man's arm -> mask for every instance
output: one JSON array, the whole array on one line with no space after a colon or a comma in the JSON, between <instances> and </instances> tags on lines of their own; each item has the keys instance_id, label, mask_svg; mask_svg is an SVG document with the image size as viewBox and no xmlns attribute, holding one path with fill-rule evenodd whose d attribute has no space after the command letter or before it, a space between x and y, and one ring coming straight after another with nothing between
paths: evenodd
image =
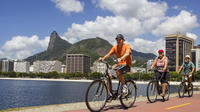
<instances>
[{"instance_id":1,"label":"man's arm","mask_svg":"<svg viewBox=\"0 0 200 112\"><path fill-rule=\"evenodd\" d=\"M111 50L110 50L108 54L106 54L102 59L100 56L99 60L104 60L110 56L115 52L114 49L114 45Z\"/></svg>"},{"instance_id":2,"label":"man's arm","mask_svg":"<svg viewBox=\"0 0 200 112\"><path fill-rule=\"evenodd\" d=\"M129 56L130 52L128 51L126 51L126 52L122 57L118 58L118 62L122 61L124 59L128 56Z\"/></svg>"},{"instance_id":3,"label":"man's arm","mask_svg":"<svg viewBox=\"0 0 200 112\"><path fill-rule=\"evenodd\" d=\"M179 74L182 70L183 68L183 66L181 66L178 71L177 73Z\"/></svg>"},{"instance_id":4,"label":"man's arm","mask_svg":"<svg viewBox=\"0 0 200 112\"><path fill-rule=\"evenodd\" d=\"M195 67L193 63L192 64L192 69L191 73L194 73L195 69Z\"/></svg>"},{"instance_id":5,"label":"man's arm","mask_svg":"<svg viewBox=\"0 0 200 112\"><path fill-rule=\"evenodd\" d=\"M126 45L126 51L124 55L122 57L118 58L118 62L122 61L124 59L128 56L130 56L128 55L132 52L131 51L130 45Z\"/></svg>"}]
</instances>

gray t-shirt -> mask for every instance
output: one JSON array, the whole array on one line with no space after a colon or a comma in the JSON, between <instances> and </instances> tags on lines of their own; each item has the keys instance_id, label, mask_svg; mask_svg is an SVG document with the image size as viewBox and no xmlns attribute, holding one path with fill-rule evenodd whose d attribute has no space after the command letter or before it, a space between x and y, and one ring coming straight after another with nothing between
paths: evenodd
<instances>
[{"instance_id":1,"label":"gray t-shirt","mask_svg":"<svg viewBox=\"0 0 200 112\"><path fill-rule=\"evenodd\" d=\"M182 66L184 69L184 74L189 74L195 66L194 65L191 61L188 63L184 62L182 65Z\"/></svg>"}]
</instances>

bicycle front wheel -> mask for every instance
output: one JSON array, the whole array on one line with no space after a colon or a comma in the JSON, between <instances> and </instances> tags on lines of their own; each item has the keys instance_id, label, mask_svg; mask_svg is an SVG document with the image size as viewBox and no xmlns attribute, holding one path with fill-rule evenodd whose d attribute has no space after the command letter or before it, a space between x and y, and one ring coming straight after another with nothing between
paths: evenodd
<instances>
[{"instance_id":1,"label":"bicycle front wheel","mask_svg":"<svg viewBox=\"0 0 200 112\"><path fill-rule=\"evenodd\" d=\"M193 96L193 84L189 85L191 84L188 84L188 96L191 97ZM189 87L190 87L190 88L189 89Z\"/></svg>"},{"instance_id":2,"label":"bicycle front wheel","mask_svg":"<svg viewBox=\"0 0 200 112\"><path fill-rule=\"evenodd\" d=\"M96 80L92 82L89 86L86 93L85 100L86 104L88 109L93 112L97 112L101 111L104 107L106 103L106 101L108 94L107 88L104 81L100 80Z\"/></svg>"},{"instance_id":3,"label":"bicycle front wheel","mask_svg":"<svg viewBox=\"0 0 200 112\"><path fill-rule=\"evenodd\" d=\"M157 90L157 86L156 81L150 81L147 86L147 88L146 92L147 98L150 103L154 103L156 101L158 92Z\"/></svg>"},{"instance_id":4,"label":"bicycle front wheel","mask_svg":"<svg viewBox=\"0 0 200 112\"><path fill-rule=\"evenodd\" d=\"M126 83L128 90L128 94L125 96L122 95L120 98L120 101L123 107L124 106L126 108L132 107L135 102L137 94L136 89L136 84L132 81L130 80L126 82Z\"/></svg>"},{"instance_id":5,"label":"bicycle front wheel","mask_svg":"<svg viewBox=\"0 0 200 112\"><path fill-rule=\"evenodd\" d=\"M187 89L186 90L186 85L185 81L183 82L179 85L178 92L179 98L183 98L185 93L186 93Z\"/></svg>"}]
</instances>

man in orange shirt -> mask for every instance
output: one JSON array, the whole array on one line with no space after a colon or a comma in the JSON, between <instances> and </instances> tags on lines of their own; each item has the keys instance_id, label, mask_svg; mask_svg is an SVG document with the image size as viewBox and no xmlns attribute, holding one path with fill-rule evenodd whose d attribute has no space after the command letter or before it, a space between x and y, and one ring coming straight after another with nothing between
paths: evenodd
<instances>
[{"instance_id":1,"label":"man in orange shirt","mask_svg":"<svg viewBox=\"0 0 200 112\"><path fill-rule=\"evenodd\" d=\"M119 80L122 84L123 85L122 89L122 93L125 95L128 94L128 89L124 81L124 76L122 75L128 72L130 72L130 69L132 65L132 58L130 46L129 44L125 44L124 42L125 40L122 34L118 34L116 38L115 38L117 42L117 45L114 45L108 54L107 54L102 58L98 59L101 60L103 60L114 54L116 55L118 63L117 63L115 68L113 69L116 69L117 75L117 76ZM110 91L110 85L108 85Z\"/></svg>"}]
</instances>

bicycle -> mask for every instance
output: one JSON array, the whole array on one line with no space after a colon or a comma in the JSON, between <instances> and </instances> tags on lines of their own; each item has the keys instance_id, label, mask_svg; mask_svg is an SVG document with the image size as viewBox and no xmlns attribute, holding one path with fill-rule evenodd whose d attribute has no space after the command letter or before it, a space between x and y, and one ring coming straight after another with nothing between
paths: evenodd
<instances>
[{"instance_id":1,"label":"bicycle","mask_svg":"<svg viewBox=\"0 0 200 112\"><path fill-rule=\"evenodd\" d=\"M155 78L148 83L146 92L147 98L150 103L154 103L157 99L158 94L159 95L161 95L162 91L162 88L160 80L161 80L164 75L164 72L163 72L159 80L156 78ZM169 100L170 90L170 86L168 82L166 83L165 96L162 96L163 101L165 101ZM149 71L154 71L154 75L157 71L158 73L157 69L153 69L155 70L151 70Z\"/></svg>"},{"instance_id":2,"label":"bicycle","mask_svg":"<svg viewBox=\"0 0 200 112\"><path fill-rule=\"evenodd\" d=\"M106 69L104 75L101 79L94 80L89 86L86 92L85 100L87 108L91 111L94 112L98 112L102 110L105 106L107 101L108 95L108 88L106 84L106 78L108 78L108 82L110 86L111 100L111 101L114 100L119 99L123 107L126 108L132 107L135 102L137 94L136 93L136 85L134 81L130 80L125 81L126 84L128 88L128 93L126 96L122 95L122 85L120 81L119 82L116 90L113 90L112 85L111 78L108 71L112 69L106 61L100 61L105 64L106 64Z\"/></svg>"},{"instance_id":3,"label":"bicycle","mask_svg":"<svg viewBox=\"0 0 200 112\"><path fill-rule=\"evenodd\" d=\"M188 96L191 97L193 96L193 86L192 81L190 86L189 82L188 78L189 80L189 75L183 75L183 79L179 86L178 91L179 98L183 98L185 93L188 93Z\"/></svg>"}]
</instances>

